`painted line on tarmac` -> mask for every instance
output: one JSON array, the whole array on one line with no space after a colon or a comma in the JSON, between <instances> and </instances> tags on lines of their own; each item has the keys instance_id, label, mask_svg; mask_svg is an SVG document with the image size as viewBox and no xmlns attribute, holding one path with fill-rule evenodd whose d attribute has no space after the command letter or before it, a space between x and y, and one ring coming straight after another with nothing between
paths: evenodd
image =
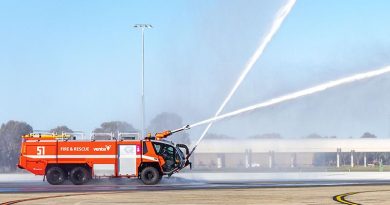
<instances>
[{"instance_id":1,"label":"painted line on tarmac","mask_svg":"<svg viewBox=\"0 0 390 205\"><path fill-rule=\"evenodd\" d=\"M9 205L16 204L21 202L32 201L44 199L58 198L65 197L75 196L88 195L97 194L95 193L77 193L73 194L65 194L61 195L47 196L31 198L17 200L5 202L0 204L1 205ZM101 194L108 194L106 193L98 193ZM114 192L108 192L110 194Z\"/></svg>"},{"instance_id":2,"label":"painted line on tarmac","mask_svg":"<svg viewBox=\"0 0 390 205\"><path fill-rule=\"evenodd\" d=\"M46 196L30 198L23 199L10 201L0 203L0 205L11 205L19 203L28 201L32 201L46 199L58 198L67 197L78 196L82 196L98 194L108 194L106 195L113 194L128 193L134 191L138 191L136 190L125 190L123 191L119 191L101 192L96 192L80 193L76 193L64 194L60 195ZM173 190L180 190L178 189L170 189ZM159 191L159 190L153 190L155 191ZM164 191L165 190L161 190L160 191Z\"/></svg>"},{"instance_id":3,"label":"painted line on tarmac","mask_svg":"<svg viewBox=\"0 0 390 205\"><path fill-rule=\"evenodd\" d=\"M334 196L333 199L335 201L343 204L352 205L362 205L360 204L346 200L345 197L359 193L362 193L360 192L349 192L351 193L346 193Z\"/></svg>"},{"instance_id":4,"label":"painted line on tarmac","mask_svg":"<svg viewBox=\"0 0 390 205\"><path fill-rule=\"evenodd\" d=\"M345 197L362 193L379 192L386 192L390 191L390 190L374 190L372 191L366 191L356 192L352 192L341 194L334 196L333 195L333 200L342 204L353 205L363 205L361 204L347 200L346 201Z\"/></svg>"}]
</instances>

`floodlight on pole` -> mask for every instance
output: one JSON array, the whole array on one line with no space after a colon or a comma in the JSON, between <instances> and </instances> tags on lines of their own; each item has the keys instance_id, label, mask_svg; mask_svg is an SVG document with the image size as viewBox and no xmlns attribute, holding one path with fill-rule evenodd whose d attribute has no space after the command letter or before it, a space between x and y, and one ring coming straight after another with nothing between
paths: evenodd
<instances>
[{"instance_id":1,"label":"floodlight on pole","mask_svg":"<svg viewBox=\"0 0 390 205\"><path fill-rule=\"evenodd\" d=\"M134 28L141 29L142 41L142 74L141 85L142 83L141 90L141 94L142 112L142 123L141 121L142 126L141 137L144 138L145 132L145 105L144 86L144 30L149 28L153 28L152 25L148 24L136 24L135 23Z\"/></svg>"}]
</instances>

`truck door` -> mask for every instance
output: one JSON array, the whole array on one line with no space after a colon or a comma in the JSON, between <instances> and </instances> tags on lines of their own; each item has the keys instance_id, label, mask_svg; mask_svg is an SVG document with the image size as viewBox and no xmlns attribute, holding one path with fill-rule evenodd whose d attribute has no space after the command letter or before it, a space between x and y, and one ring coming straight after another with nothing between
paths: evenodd
<instances>
[{"instance_id":1,"label":"truck door","mask_svg":"<svg viewBox=\"0 0 390 205\"><path fill-rule=\"evenodd\" d=\"M161 156L164 160L165 162L162 166L164 172L168 172L173 170L173 169L177 167L177 164L175 159L176 157L176 150L173 146L163 143L154 142L153 145L155 149L157 155Z\"/></svg>"},{"instance_id":2,"label":"truck door","mask_svg":"<svg viewBox=\"0 0 390 205\"><path fill-rule=\"evenodd\" d=\"M119 152L118 161L119 175L135 175L136 173L136 145L119 145Z\"/></svg>"}]
</instances>

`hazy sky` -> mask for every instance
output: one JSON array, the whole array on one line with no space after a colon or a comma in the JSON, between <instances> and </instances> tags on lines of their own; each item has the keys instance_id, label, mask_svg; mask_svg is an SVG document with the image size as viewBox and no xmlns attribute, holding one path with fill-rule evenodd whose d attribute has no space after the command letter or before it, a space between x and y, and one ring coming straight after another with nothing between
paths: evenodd
<instances>
[{"instance_id":1,"label":"hazy sky","mask_svg":"<svg viewBox=\"0 0 390 205\"><path fill-rule=\"evenodd\" d=\"M137 23L151 23L154 27L145 33L146 104L147 123L157 114L165 111L178 113L189 124L212 117L228 93L249 58L255 50L277 11L286 1L277 1L205 1L86 1L8 1L0 0L0 94L0 123L12 119L26 121L36 129L49 129L59 125L66 125L75 130L91 131L103 121L118 120L127 121L140 128L141 34L131 26ZM330 80L373 69L390 64L390 1L380 1L299 0L276 35L225 110L227 112ZM347 137L357 137L367 130L382 137L390 137L390 75L352 84L220 122L214 124L210 132L246 137L258 133L277 132L286 137L299 137L314 133ZM204 127L199 127L189 132L195 139Z\"/></svg>"}]
</instances>

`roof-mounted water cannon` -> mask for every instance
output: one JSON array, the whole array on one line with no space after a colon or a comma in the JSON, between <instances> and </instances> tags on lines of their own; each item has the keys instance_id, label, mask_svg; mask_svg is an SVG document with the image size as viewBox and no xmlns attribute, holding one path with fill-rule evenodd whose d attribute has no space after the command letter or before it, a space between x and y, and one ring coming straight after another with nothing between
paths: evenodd
<instances>
[{"instance_id":1,"label":"roof-mounted water cannon","mask_svg":"<svg viewBox=\"0 0 390 205\"><path fill-rule=\"evenodd\" d=\"M187 125L183 127L175 130L168 130L158 133L155 134L155 136L156 140L160 140L166 138L171 135L178 132L190 129L190 125Z\"/></svg>"}]
</instances>

